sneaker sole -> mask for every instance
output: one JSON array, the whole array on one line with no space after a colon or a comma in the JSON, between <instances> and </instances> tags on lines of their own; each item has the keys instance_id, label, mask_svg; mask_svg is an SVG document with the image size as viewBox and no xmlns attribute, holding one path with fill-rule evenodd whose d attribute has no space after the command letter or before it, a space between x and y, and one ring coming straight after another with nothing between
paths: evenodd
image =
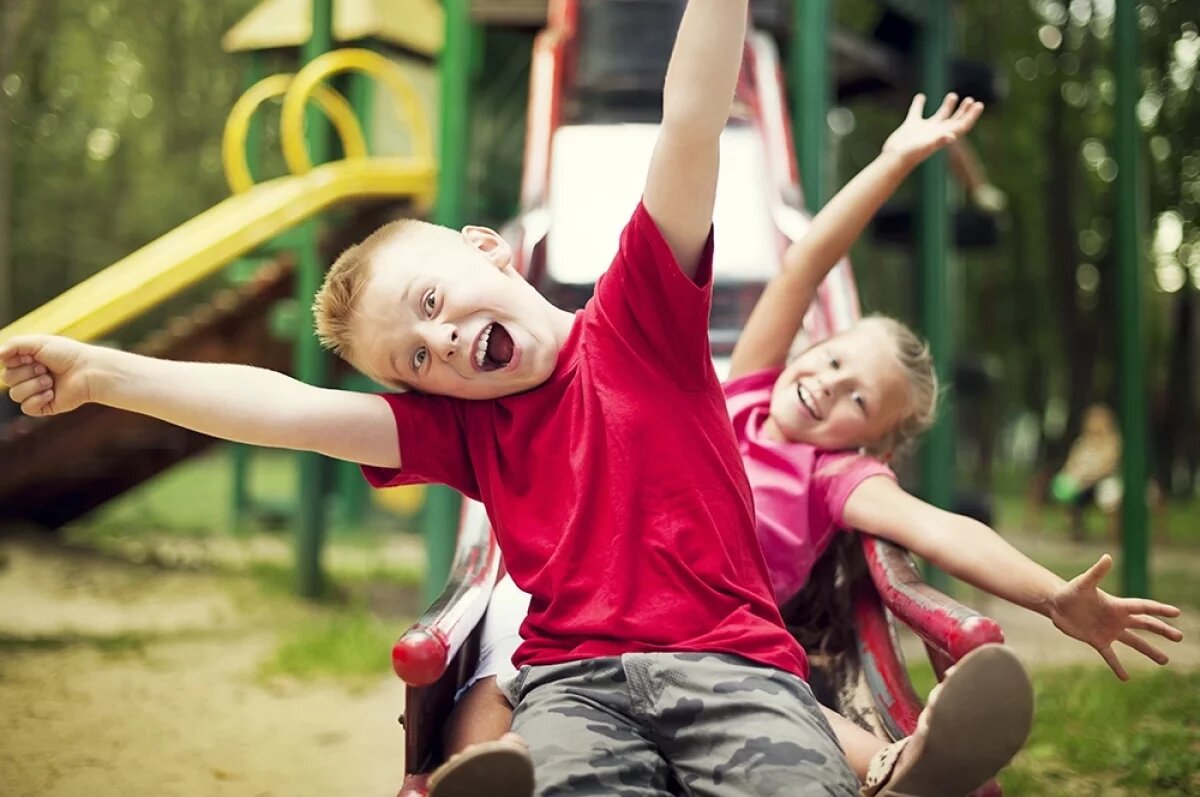
<instances>
[{"instance_id":1,"label":"sneaker sole","mask_svg":"<svg viewBox=\"0 0 1200 797\"><path fill-rule=\"evenodd\" d=\"M913 763L903 771L899 767L882 794L897 797L963 797L995 776L1023 746L1029 734L1033 715L1033 690L1027 674L1013 653L1003 646L994 644L981 647L962 659L943 684L931 713L928 729L921 746L908 752Z\"/></svg>"},{"instance_id":2,"label":"sneaker sole","mask_svg":"<svg viewBox=\"0 0 1200 797\"><path fill-rule=\"evenodd\" d=\"M507 741L494 741L477 744L450 760L445 767L435 772L429 779L428 797L532 797L534 790L534 775L532 763L528 753L524 748Z\"/></svg>"}]
</instances>

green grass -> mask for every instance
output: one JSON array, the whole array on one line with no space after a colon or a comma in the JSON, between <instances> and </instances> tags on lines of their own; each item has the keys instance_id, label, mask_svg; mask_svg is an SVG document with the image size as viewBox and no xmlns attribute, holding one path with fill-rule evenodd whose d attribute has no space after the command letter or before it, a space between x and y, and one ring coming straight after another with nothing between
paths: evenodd
<instances>
[{"instance_id":1,"label":"green grass","mask_svg":"<svg viewBox=\"0 0 1200 797\"><path fill-rule=\"evenodd\" d=\"M1136 674L1130 682L1120 683L1106 669L1077 667L1034 672L1037 712L1033 732L1024 750L1000 779L1006 793L1023 797L1073 795L1154 795L1158 797L1182 797L1200 794L1200 672L1182 673L1166 671Z\"/></svg>"},{"instance_id":2,"label":"green grass","mask_svg":"<svg viewBox=\"0 0 1200 797\"><path fill-rule=\"evenodd\" d=\"M1031 673L1036 695L1035 725L1025 748L999 778L1006 794L1021 797L1129 796L1182 797L1200 794L1200 671L1182 673L1169 670L1136 672L1130 682L1121 683L1106 669L1095 667L1037 669ZM918 693L926 696L936 681L927 661L909 666L909 674Z\"/></svg>"},{"instance_id":3,"label":"green grass","mask_svg":"<svg viewBox=\"0 0 1200 797\"><path fill-rule=\"evenodd\" d=\"M69 529L72 539L85 543L149 533L195 538L267 532L287 532L295 522L287 515L297 503L298 476L295 455L285 452L254 449L250 464L248 491L256 509L236 528L233 516L233 469L229 446L221 446L172 468L108 503ZM334 521L330 525L330 537L340 542L369 544L374 533L394 533L410 524L390 514L369 511L366 522L360 527L337 522L335 506Z\"/></svg>"},{"instance_id":4,"label":"green grass","mask_svg":"<svg viewBox=\"0 0 1200 797\"><path fill-rule=\"evenodd\" d=\"M142 532L166 533L187 537L203 537L232 532L232 471L227 448L221 447L166 471L102 507L71 530L74 537L84 539ZM251 490L256 499L271 503L287 503L295 494L297 479L291 457L272 452L256 454L251 469Z\"/></svg>"},{"instance_id":5,"label":"green grass","mask_svg":"<svg viewBox=\"0 0 1200 797\"><path fill-rule=\"evenodd\" d=\"M389 652L397 634L397 627L382 621L363 611L342 614L306 624L287 633L272 659L263 666L263 673L266 677L285 675L307 680L326 678L351 681L384 675L390 668Z\"/></svg>"}]
</instances>

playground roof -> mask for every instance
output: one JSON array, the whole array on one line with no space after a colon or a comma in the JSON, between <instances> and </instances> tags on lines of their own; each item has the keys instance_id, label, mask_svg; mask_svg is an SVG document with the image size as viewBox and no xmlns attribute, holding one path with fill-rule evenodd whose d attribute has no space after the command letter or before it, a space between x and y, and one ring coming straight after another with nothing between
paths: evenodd
<instances>
[{"instance_id":1,"label":"playground roof","mask_svg":"<svg viewBox=\"0 0 1200 797\"><path fill-rule=\"evenodd\" d=\"M439 0L339 0L333 4L333 37L335 42L344 43L373 38L393 44L413 52L429 56L436 55L442 47L444 28L443 10ZM221 43L226 51L233 52L295 47L303 45L311 36L311 0L262 0L262 2L226 33Z\"/></svg>"}]
</instances>

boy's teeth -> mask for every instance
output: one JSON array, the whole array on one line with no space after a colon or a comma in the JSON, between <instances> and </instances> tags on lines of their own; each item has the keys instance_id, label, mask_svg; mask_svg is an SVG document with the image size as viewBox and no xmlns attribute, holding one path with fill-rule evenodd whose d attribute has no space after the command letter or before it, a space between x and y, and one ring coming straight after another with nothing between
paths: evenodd
<instances>
[{"instance_id":1,"label":"boy's teeth","mask_svg":"<svg viewBox=\"0 0 1200 797\"><path fill-rule=\"evenodd\" d=\"M481 335L480 342L475 354L475 359L477 367L482 369L484 366L488 346L493 325L489 324Z\"/></svg>"}]
</instances>

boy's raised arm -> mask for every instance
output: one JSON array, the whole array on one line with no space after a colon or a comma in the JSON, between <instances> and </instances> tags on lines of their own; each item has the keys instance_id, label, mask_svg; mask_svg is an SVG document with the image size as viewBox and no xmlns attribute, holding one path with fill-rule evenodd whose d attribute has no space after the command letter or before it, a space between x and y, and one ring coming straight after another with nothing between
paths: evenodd
<instances>
[{"instance_id":1,"label":"boy's raised arm","mask_svg":"<svg viewBox=\"0 0 1200 797\"><path fill-rule=\"evenodd\" d=\"M818 212L807 232L786 251L780 273L771 280L751 314L732 355L731 378L782 365L820 284L832 268L843 258L872 217L917 165L947 144L968 133L983 110L983 104L968 98L958 104L956 95L949 94L931 118L924 118L925 97L917 94L902 125L888 138L879 156L851 180Z\"/></svg>"},{"instance_id":2,"label":"boy's raised arm","mask_svg":"<svg viewBox=\"0 0 1200 797\"><path fill-rule=\"evenodd\" d=\"M347 461L383 467L399 468L400 458L394 417L386 401L378 396L312 387L274 371L242 365L183 362L156 359L49 336L25 336L0 344L0 366L11 397L31 417L66 413L85 403L97 403L146 415L219 438L261 446L314 451Z\"/></svg>"},{"instance_id":3,"label":"boy's raised arm","mask_svg":"<svg viewBox=\"0 0 1200 797\"><path fill-rule=\"evenodd\" d=\"M643 202L670 247L680 268L689 278L694 277L712 225L719 161L719 141L729 117L743 54L748 12L748 0L689 0L681 22L665 81L662 125L648 172Z\"/></svg>"}]
</instances>

